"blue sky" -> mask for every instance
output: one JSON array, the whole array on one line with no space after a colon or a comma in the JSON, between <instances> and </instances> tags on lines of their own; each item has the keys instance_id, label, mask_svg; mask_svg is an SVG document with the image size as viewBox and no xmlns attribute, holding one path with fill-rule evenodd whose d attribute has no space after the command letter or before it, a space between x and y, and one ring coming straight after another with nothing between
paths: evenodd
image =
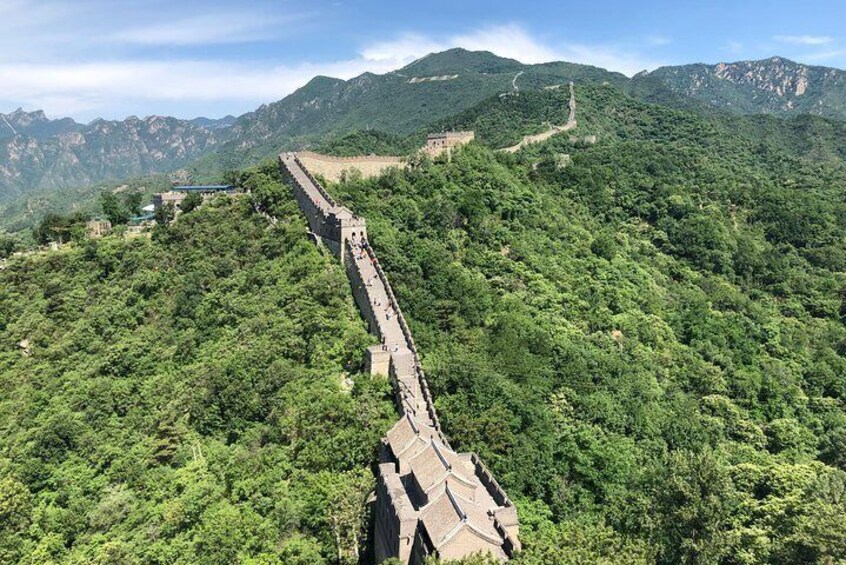
<instances>
[{"instance_id":1,"label":"blue sky","mask_svg":"<svg viewBox=\"0 0 846 565\"><path fill-rule=\"evenodd\" d=\"M629 74L663 65L755 59L778 55L806 63L846 68L846 3L842 0L790 2L778 0L725 1L608 0L478 1L474 0L370 1L261 1L215 2L140 0L108 1L0 0L0 113L22 106L26 110L44 109L50 117L70 116L82 122L98 117L121 119L129 115L167 114L181 117L237 115L285 96L317 74L349 78L366 71L385 73L428 53L456 46L490 51L528 63L561 60L592 64Z\"/></svg>"}]
</instances>

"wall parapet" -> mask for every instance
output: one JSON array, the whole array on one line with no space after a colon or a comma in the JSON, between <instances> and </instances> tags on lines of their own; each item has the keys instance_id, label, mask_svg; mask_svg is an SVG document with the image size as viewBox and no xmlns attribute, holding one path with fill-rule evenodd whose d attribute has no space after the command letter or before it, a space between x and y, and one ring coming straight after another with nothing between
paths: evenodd
<instances>
[{"instance_id":1,"label":"wall parapet","mask_svg":"<svg viewBox=\"0 0 846 565\"><path fill-rule=\"evenodd\" d=\"M372 248L368 246L367 251L379 277L386 290L388 295L394 306L400 326L407 343L409 349L413 355L416 375L422 391L425 404L427 408L427 412L442 440L445 445L449 446L448 440L442 431L439 419L435 410L434 404L427 380L421 366L418 352L411 332L401 308L388 279Z\"/></svg>"},{"instance_id":2,"label":"wall parapet","mask_svg":"<svg viewBox=\"0 0 846 565\"><path fill-rule=\"evenodd\" d=\"M332 207L338 206L337 205L334 199L317 180L302 163L298 155L293 153L293 158L295 162L299 165L305 175L311 180L315 187Z\"/></svg>"},{"instance_id":3,"label":"wall parapet","mask_svg":"<svg viewBox=\"0 0 846 565\"><path fill-rule=\"evenodd\" d=\"M367 162L393 164L398 164L402 162L403 158L399 156L369 155L345 156L338 156L322 154L306 150L298 151L298 157L303 157L326 162L345 164L350 164Z\"/></svg>"},{"instance_id":4,"label":"wall parapet","mask_svg":"<svg viewBox=\"0 0 846 565\"><path fill-rule=\"evenodd\" d=\"M512 506L512 503L504 491L476 453L472 453L471 459L476 469L476 473L479 477L482 483L487 489L497 503L501 506Z\"/></svg>"}]
</instances>

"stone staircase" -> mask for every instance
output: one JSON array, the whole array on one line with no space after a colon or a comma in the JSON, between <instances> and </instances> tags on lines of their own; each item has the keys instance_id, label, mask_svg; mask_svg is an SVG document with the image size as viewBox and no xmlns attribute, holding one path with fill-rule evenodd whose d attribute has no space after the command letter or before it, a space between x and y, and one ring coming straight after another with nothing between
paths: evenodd
<instances>
[{"instance_id":1,"label":"stone staircase","mask_svg":"<svg viewBox=\"0 0 846 565\"><path fill-rule=\"evenodd\" d=\"M401 417L382 440L374 517L374 543L377 563L396 556L403 563L421 563L428 555L455 560L474 553L488 553L504 562L520 549L516 508L475 453L455 453L441 428L413 337L388 280L367 238L366 221L338 204L309 172L294 153L280 154L280 163L314 238L328 247L345 266L357 305L370 330L381 342L366 351L366 363L371 373L387 376L393 385L396 404Z\"/></svg>"}]
</instances>

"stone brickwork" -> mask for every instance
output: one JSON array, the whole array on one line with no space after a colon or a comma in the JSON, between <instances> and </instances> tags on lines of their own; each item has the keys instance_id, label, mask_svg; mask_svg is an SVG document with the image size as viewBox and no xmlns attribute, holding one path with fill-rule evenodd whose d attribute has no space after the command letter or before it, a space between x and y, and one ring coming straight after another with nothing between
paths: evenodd
<instances>
[{"instance_id":1,"label":"stone brickwork","mask_svg":"<svg viewBox=\"0 0 846 565\"><path fill-rule=\"evenodd\" d=\"M317 174L330 181L335 182L354 171L358 172L362 177L367 178L378 176L385 172L389 167L401 167L405 165L402 157L372 155L366 156L340 157L320 154L309 151L302 151L297 153L298 160L312 173Z\"/></svg>"},{"instance_id":2,"label":"stone brickwork","mask_svg":"<svg viewBox=\"0 0 846 565\"><path fill-rule=\"evenodd\" d=\"M405 168L407 164L404 158L396 156L387 156L369 155L345 157L326 155L308 151L301 151L296 153L297 160L307 171L321 176L330 182L337 182L353 172L357 173L366 178L379 176L392 167ZM475 136L474 131L458 131L437 133L428 135L426 145L418 150L423 153L435 157L445 152L449 153L454 148L474 140Z\"/></svg>"},{"instance_id":3,"label":"stone brickwork","mask_svg":"<svg viewBox=\"0 0 846 565\"><path fill-rule=\"evenodd\" d=\"M168 191L161 193L157 193L153 195L153 203L156 210L165 204L171 204L177 209L179 205L187 196L187 192L173 191Z\"/></svg>"},{"instance_id":4,"label":"stone brickwork","mask_svg":"<svg viewBox=\"0 0 846 565\"><path fill-rule=\"evenodd\" d=\"M437 156L444 152L449 152L454 148L469 143L475 139L475 135L473 131L450 131L446 132L436 133L427 135L427 143L423 151L433 156Z\"/></svg>"},{"instance_id":5,"label":"stone brickwork","mask_svg":"<svg viewBox=\"0 0 846 565\"><path fill-rule=\"evenodd\" d=\"M109 234L112 230L112 225L109 220L97 219L87 221L86 226L86 233L89 238L99 238Z\"/></svg>"},{"instance_id":6,"label":"stone brickwork","mask_svg":"<svg viewBox=\"0 0 846 565\"><path fill-rule=\"evenodd\" d=\"M292 186L296 200L307 219L312 233L317 240L326 243L345 265L356 302L372 333L379 338L381 344L368 349L366 355L368 369L374 374L387 374L393 386L396 403L401 417L381 441L374 518L374 547L377 563L396 556L404 564L420 564L429 555L445 559L457 559L473 553L488 553L501 560L507 560L519 548L517 510L475 453L455 453L442 431L412 335L387 278L366 238L365 221L338 205L303 165L296 154L280 154L282 169Z\"/></svg>"}]
</instances>

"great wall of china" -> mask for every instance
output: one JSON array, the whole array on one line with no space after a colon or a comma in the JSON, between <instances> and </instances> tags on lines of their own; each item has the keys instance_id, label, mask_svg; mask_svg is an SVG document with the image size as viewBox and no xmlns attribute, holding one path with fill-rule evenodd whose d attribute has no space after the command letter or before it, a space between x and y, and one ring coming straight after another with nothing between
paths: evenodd
<instances>
[{"instance_id":1,"label":"great wall of china","mask_svg":"<svg viewBox=\"0 0 846 565\"><path fill-rule=\"evenodd\" d=\"M404 165L404 157L394 156L364 155L358 156L332 156L309 151L299 151L297 156L306 169L332 182L337 182L350 172L354 170L366 178L380 175L391 167ZM573 130L577 125L575 117L576 105L574 85L571 81L569 87L568 119L564 125L551 125L547 130L537 134L524 136L519 143L509 147L498 149L498 151L513 153L528 145L541 142L557 134ZM420 150L433 156L474 139L473 132L445 132L443 133L430 135L426 145ZM584 138L589 142L595 142L595 136L589 136L593 139Z\"/></svg>"},{"instance_id":2,"label":"great wall of china","mask_svg":"<svg viewBox=\"0 0 846 565\"><path fill-rule=\"evenodd\" d=\"M345 267L357 305L370 330L381 342L366 350L366 366L372 375L386 375L391 381L400 418L381 441L373 522L374 550L377 564L393 556L405 564L420 565L429 556L455 560L475 553L490 554L504 562L519 548L517 509L475 453L455 453L443 432L411 332L388 280L367 240L366 222L347 208L337 204L295 153L280 154L280 164L315 239L329 248Z\"/></svg>"},{"instance_id":3,"label":"great wall of china","mask_svg":"<svg viewBox=\"0 0 846 565\"><path fill-rule=\"evenodd\" d=\"M300 151L297 155L301 162L309 171L331 181L339 181L346 172L355 169L365 178L380 175L389 167L402 165L404 160L400 157L371 155L347 157L331 156L308 151Z\"/></svg>"},{"instance_id":4,"label":"great wall of china","mask_svg":"<svg viewBox=\"0 0 846 565\"><path fill-rule=\"evenodd\" d=\"M499 150L501 151L513 153L528 145L541 142L557 134L574 129L577 125L575 117L576 103L574 89L574 85L571 81L569 84L570 97L568 107L569 109L567 122L563 125L558 126L553 125L547 130L538 134L524 136L522 140L517 144Z\"/></svg>"},{"instance_id":5,"label":"great wall of china","mask_svg":"<svg viewBox=\"0 0 846 565\"><path fill-rule=\"evenodd\" d=\"M345 267L357 305L370 330L381 342L365 351L365 366L372 375L384 375L390 379L400 418L381 441L373 521L373 540L376 563L394 557L404 564L421 565L428 556L455 560L476 553L489 554L500 560L507 560L520 548L518 516L514 505L476 454L455 452L442 430L412 334L389 282L368 240L365 220L335 201L315 177L314 173L333 181L340 179L353 168L366 177L382 174L387 168L404 164L401 157L375 156L338 157L305 151L279 155L281 168L309 225L310 232L316 241L330 249ZM444 132L430 135L422 151L436 155L473 140L473 132ZM499 150L512 152L576 127L574 86L571 81L567 123L535 135L525 136L519 144Z\"/></svg>"}]
</instances>

